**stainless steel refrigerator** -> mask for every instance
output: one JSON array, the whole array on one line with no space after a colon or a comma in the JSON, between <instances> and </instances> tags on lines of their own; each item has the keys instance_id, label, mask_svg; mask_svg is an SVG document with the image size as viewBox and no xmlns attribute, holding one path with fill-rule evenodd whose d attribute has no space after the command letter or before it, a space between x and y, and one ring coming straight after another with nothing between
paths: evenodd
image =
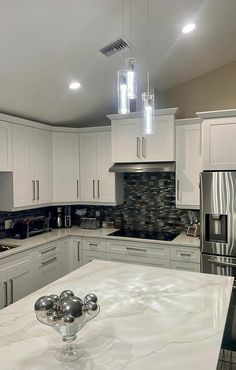
<instances>
[{"instance_id":1,"label":"stainless steel refrigerator","mask_svg":"<svg viewBox=\"0 0 236 370\"><path fill-rule=\"evenodd\" d=\"M201 256L201 272L220 275L231 276L235 278L227 320L222 346L225 349L236 351L236 172L230 172L203 172L200 176L200 213L201 229L200 234Z\"/></svg>"}]
</instances>

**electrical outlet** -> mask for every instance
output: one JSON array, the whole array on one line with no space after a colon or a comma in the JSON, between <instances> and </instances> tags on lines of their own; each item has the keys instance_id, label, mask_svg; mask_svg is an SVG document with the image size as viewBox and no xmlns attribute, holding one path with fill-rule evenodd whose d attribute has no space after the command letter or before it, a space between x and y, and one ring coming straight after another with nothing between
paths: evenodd
<instances>
[{"instance_id":1,"label":"electrical outlet","mask_svg":"<svg viewBox=\"0 0 236 370\"><path fill-rule=\"evenodd\" d=\"M5 220L5 230L6 230L10 229L12 225L12 221L14 220L10 219L7 219L9 220Z\"/></svg>"}]
</instances>

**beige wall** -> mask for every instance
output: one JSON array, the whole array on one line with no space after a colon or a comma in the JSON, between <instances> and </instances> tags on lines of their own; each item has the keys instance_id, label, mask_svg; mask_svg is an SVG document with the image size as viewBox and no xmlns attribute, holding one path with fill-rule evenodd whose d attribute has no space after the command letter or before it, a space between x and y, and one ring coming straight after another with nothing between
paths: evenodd
<instances>
[{"instance_id":1,"label":"beige wall","mask_svg":"<svg viewBox=\"0 0 236 370\"><path fill-rule=\"evenodd\" d=\"M158 108L179 107L181 111L181 117L195 117L195 112L202 111L236 108L236 61L235 61L196 78L171 89L167 90L166 92L160 93L159 97Z\"/></svg>"}]
</instances>

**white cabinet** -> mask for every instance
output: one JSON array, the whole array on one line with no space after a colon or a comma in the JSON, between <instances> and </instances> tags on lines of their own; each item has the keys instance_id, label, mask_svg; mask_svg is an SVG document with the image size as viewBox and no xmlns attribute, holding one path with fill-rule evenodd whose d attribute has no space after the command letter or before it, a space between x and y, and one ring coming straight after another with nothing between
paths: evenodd
<instances>
[{"instance_id":1,"label":"white cabinet","mask_svg":"<svg viewBox=\"0 0 236 370\"><path fill-rule=\"evenodd\" d=\"M152 134L148 135L143 134L142 125L142 118L124 118L117 120L112 120L111 126L112 128L112 162L136 162L175 161L174 142L174 136L175 132L174 121L174 114L160 116L162 115L155 116L154 125L154 131ZM112 119L112 115L108 117Z\"/></svg>"},{"instance_id":2,"label":"white cabinet","mask_svg":"<svg viewBox=\"0 0 236 370\"><path fill-rule=\"evenodd\" d=\"M79 134L75 133L57 132L53 132L52 137L52 151L53 173L53 202L69 202L78 201L80 196L79 179Z\"/></svg>"},{"instance_id":3,"label":"white cabinet","mask_svg":"<svg viewBox=\"0 0 236 370\"><path fill-rule=\"evenodd\" d=\"M110 131L103 131L99 132L80 133L80 178L81 200L82 202L86 203L117 204L121 204L123 201L123 175L119 174L110 173L108 169L112 166L111 159L111 135Z\"/></svg>"},{"instance_id":4,"label":"white cabinet","mask_svg":"<svg viewBox=\"0 0 236 370\"><path fill-rule=\"evenodd\" d=\"M61 242L59 241L43 245L34 250L34 272L36 285L35 286L35 290L40 288L56 280L65 274L65 266L66 260L65 255L63 249L62 251Z\"/></svg>"},{"instance_id":5,"label":"white cabinet","mask_svg":"<svg viewBox=\"0 0 236 370\"><path fill-rule=\"evenodd\" d=\"M176 204L177 208L183 208L198 209L200 204L199 195L199 175L202 169L201 140L201 124L200 119L196 118L197 119L191 119L177 120L176 123Z\"/></svg>"},{"instance_id":6,"label":"white cabinet","mask_svg":"<svg viewBox=\"0 0 236 370\"><path fill-rule=\"evenodd\" d=\"M171 260L171 269L186 271L195 272L200 272L200 263L193 263L189 262L177 261Z\"/></svg>"},{"instance_id":7,"label":"white cabinet","mask_svg":"<svg viewBox=\"0 0 236 370\"><path fill-rule=\"evenodd\" d=\"M87 238L83 238L82 244L83 254L83 264L90 262L95 259L106 260L106 250L105 241L104 239L100 239L92 238L91 239Z\"/></svg>"},{"instance_id":8,"label":"white cabinet","mask_svg":"<svg viewBox=\"0 0 236 370\"><path fill-rule=\"evenodd\" d=\"M236 170L236 147L235 143L236 133L236 116L230 117L214 118L204 119L202 124L203 130L203 170L224 170Z\"/></svg>"},{"instance_id":9,"label":"white cabinet","mask_svg":"<svg viewBox=\"0 0 236 370\"><path fill-rule=\"evenodd\" d=\"M152 266L164 268L170 268L170 251L168 245L155 244L147 243L136 242L118 241L106 241L106 259L116 262L132 263Z\"/></svg>"},{"instance_id":10,"label":"white cabinet","mask_svg":"<svg viewBox=\"0 0 236 370\"><path fill-rule=\"evenodd\" d=\"M22 253L13 257L7 258L1 262L0 267L0 307L2 308L7 306L13 303L31 293L34 289L33 263L32 252Z\"/></svg>"},{"instance_id":11,"label":"white cabinet","mask_svg":"<svg viewBox=\"0 0 236 370\"><path fill-rule=\"evenodd\" d=\"M69 259L68 264L69 262L68 271L68 272L72 271L82 266L82 238L76 237L70 237L69 244L69 249L68 247L69 255Z\"/></svg>"},{"instance_id":12,"label":"white cabinet","mask_svg":"<svg viewBox=\"0 0 236 370\"><path fill-rule=\"evenodd\" d=\"M26 207L50 203L52 199L52 184L51 161L51 133L45 130L33 129L33 128L21 125L13 124L13 173L0 173L0 202L1 210L11 210L20 207Z\"/></svg>"},{"instance_id":13,"label":"white cabinet","mask_svg":"<svg viewBox=\"0 0 236 370\"><path fill-rule=\"evenodd\" d=\"M11 123L0 121L0 171L12 171L12 127Z\"/></svg>"}]
</instances>

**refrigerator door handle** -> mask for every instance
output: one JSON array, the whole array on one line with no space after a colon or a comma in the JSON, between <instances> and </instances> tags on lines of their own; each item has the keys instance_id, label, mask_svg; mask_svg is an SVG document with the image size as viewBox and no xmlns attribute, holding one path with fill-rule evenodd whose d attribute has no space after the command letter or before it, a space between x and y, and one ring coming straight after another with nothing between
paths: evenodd
<instances>
[{"instance_id":1,"label":"refrigerator door handle","mask_svg":"<svg viewBox=\"0 0 236 370\"><path fill-rule=\"evenodd\" d=\"M217 261L213 259L208 259L208 262L214 264L221 266L228 267L235 267L236 269L236 264L228 262L225 262Z\"/></svg>"}]
</instances>

